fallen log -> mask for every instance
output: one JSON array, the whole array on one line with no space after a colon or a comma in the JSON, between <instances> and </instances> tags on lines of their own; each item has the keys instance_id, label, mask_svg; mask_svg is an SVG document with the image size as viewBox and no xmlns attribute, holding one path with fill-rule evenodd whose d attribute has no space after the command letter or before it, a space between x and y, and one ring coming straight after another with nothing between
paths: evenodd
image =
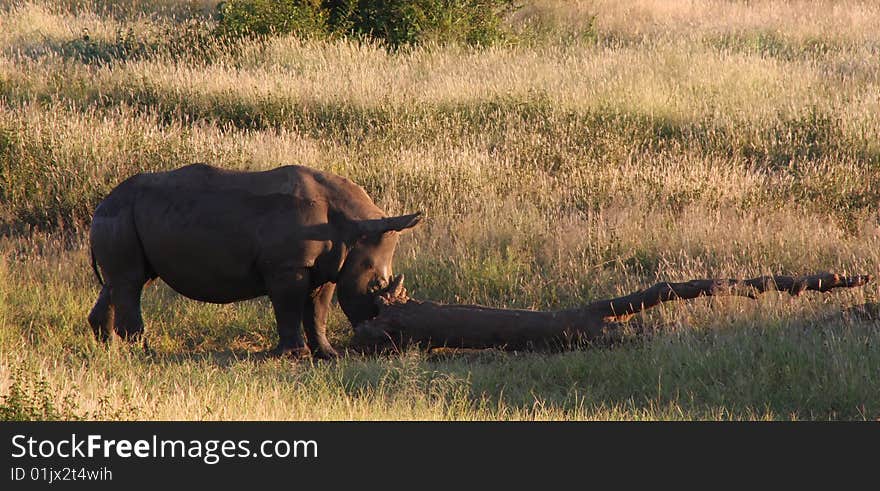
<instances>
[{"instance_id":1,"label":"fallen log","mask_svg":"<svg viewBox=\"0 0 880 491\"><path fill-rule=\"evenodd\" d=\"M378 300L379 316L355 326L354 346L401 346L416 343L423 347L472 348L497 348L513 350L559 348L596 340L615 330L636 313L667 301L692 299L704 296L740 296L754 298L767 291L781 291L796 296L806 291L826 292L836 288L850 288L865 285L872 279L870 275L842 276L831 272L804 276L764 276L745 280L727 279L703 279L677 283L661 282L643 290L620 297L596 301L578 308L555 311L541 311L491 308L477 305L444 304L410 299L402 285L403 276L399 276Z\"/></svg>"}]
</instances>

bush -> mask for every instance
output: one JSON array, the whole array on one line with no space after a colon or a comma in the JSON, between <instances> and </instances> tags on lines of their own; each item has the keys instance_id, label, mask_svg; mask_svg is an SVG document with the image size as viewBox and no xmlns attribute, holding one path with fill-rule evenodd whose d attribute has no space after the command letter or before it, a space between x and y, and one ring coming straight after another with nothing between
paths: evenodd
<instances>
[{"instance_id":1,"label":"bush","mask_svg":"<svg viewBox=\"0 0 880 491\"><path fill-rule=\"evenodd\" d=\"M65 420L81 419L74 414L75 405L70 397L66 398L59 408L53 401L52 391L45 379L41 377L34 377L20 367L12 372L11 383L7 394L0 397L0 421Z\"/></svg>"},{"instance_id":2,"label":"bush","mask_svg":"<svg viewBox=\"0 0 880 491\"><path fill-rule=\"evenodd\" d=\"M217 34L222 37L230 38L255 36L259 37L293 32L306 37L325 34L327 30L325 12L320 0L230 0L218 4L218 21Z\"/></svg>"},{"instance_id":3,"label":"bush","mask_svg":"<svg viewBox=\"0 0 880 491\"><path fill-rule=\"evenodd\" d=\"M6 394L0 396L0 421L54 421L99 420L126 420L137 419L139 408L131 404L127 397L116 401L117 407L112 406L109 397L101 397L98 401L98 409L94 411L81 411L71 393L66 395L59 404L54 403L55 391L43 376L27 371L19 365L11 371L10 385Z\"/></svg>"},{"instance_id":4,"label":"bush","mask_svg":"<svg viewBox=\"0 0 880 491\"><path fill-rule=\"evenodd\" d=\"M219 5L218 33L223 36L262 36L291 33L306 37L338 35L378 39L393 48L430 40L442 43L455 42L473 45L488 45L504 38L506 32L503 25L504 16L515 9L513 0L249 0L230 0Z\"/></svg>"},{"instance_id":5,"label":"bush","mask_svg":"<svg viewBox=\"0 0 880 491\"><path fill-rule=\"evenodd\" d=\"M163 25L144 32L136 33L133 29L117 30L115 39L111 41L91 38L87 29L83 31L81 36L61 43L52 49L63 58L76 60L86 64L107 65L117 62L147 58L161 54L176 58L184 57L202 59L208 59L227 46L217 43L216 34L209 23L201 20L191 19L175 23L167 26Z\"/></svg>"}]
</instances>

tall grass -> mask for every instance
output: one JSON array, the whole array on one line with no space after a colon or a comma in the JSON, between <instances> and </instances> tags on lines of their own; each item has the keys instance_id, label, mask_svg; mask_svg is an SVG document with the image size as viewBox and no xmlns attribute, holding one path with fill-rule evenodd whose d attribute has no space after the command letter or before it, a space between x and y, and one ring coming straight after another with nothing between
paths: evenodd
<instances>
[{"instance_id":1,"label":"tall grass","mask_svg":"<svg viewBox=\"0 0 880 491\"><path fill-rule=\"evenodd\" d=\"M871 2L565 2L531 1L509 20L513 38L487 49L426 44L394 53L369 42L281 37L232 45L210 40L210 2L137 1L109 4L96 2L15 1L0 9L0 394L33 392L31 413L19 397L15 414L49 417L199 419L593 419L877 418L880 414L876 323L855 322L836 314L846 305L876 300L877 288L790 300L773 294L758 301L708 300L662 307L644 317L656 334L615 347L560 354L486 354L445 358L414 352L375 359L350 356L333 365L264 360L258 353L275 343L271 310L264 299L219 307L186 300L161 284L145 292L144 307L153 358L125 346L99 347L84 320L97 292L87 261L85 233L93 207L115 184L133 173L203 161L229 168L262 169L295 162L338 173L357 181L387 212L427 211L429 223L402 240L396 262L417 298L541 309L571 306L666 279L828 271L876 273L880 264L880 118L879 8ZM350 329L338 310L331 318L332 340L344 347ZM39 381L56 393L55 412L40 413Z\"/></svg>"}]
</instances>

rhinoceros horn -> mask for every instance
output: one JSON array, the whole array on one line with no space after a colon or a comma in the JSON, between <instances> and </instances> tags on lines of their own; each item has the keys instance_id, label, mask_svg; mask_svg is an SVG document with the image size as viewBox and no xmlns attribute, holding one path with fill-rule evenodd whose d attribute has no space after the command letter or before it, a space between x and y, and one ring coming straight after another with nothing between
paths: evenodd
<instances>
[{"instance_id":1,"label":"rhinoceros horn","mask_svg":"<svg viewBox=\"0 0 880 491\"><path fill-rule=\"evenodd\" d=\"M403 288L404 275L400 274L393 278L386 290L388 296L392 298L397 298L406 295L404 286Z\"/></svg>"},{"instance_id":2,"label":"rhinoceros horn","mask_svg":"<svg viewBox=\"0 0 880 491\"><path fill-rule=\"evenodd\" d=\"M403 287L404 275L400 274L393 278L387 287L385 287L375 299L376 305L381 309L395 303L406 303L409 299L406 289Z\"/></svg>"},{"instance_id":3,"label":"rhinoceros horn","mask_svg":"<svg viewBox=\"0 0 880 491\"><path fill-rule=\"evenodd\" d=\"M361 236L378 235L390 231L402 231L413 227L422 221L423 215L420 211L412 214L375 219L361 220L356 223L357 234Z\"/></svg>"}]
</instances>

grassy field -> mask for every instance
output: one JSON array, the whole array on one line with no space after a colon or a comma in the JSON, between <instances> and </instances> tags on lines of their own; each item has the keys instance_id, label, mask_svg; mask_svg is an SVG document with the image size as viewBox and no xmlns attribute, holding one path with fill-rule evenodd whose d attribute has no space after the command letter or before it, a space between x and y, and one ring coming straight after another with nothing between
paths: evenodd
<instances>
[{"instance_id":1,"label":"grassy field","mask_svg":"<svg viewBox=\"0 0 880 491\"><path fill-rule=\"evenodd\" d=\"M556 354L494 353L440 357L416 351L375 358L350 355L333 364L264 359L258 354L275 343L274 322L266 299L221 306L189 301L160 283L144 292L144 316L154 357L118 343L108 348L95 344L85 318L99 291L88 263L87 232L93 206L121 179L139 171L165 169L200 161L237 169L265 169L293 162L339 173L359 183L389 214L424 210L429 222L400 241L395 270L406 273L410 294L423 299L542 309L572 306L667 280L823 271L878 274L880 260L880 6L870 1L530 1L510 18L511 39L486 49L430 45L390 52L377 44L285 37L224 47L206 38L213 2L65 0L61 1L0 1L0 389L6 414L52 418L130 419L880 419L880 333L877 322L854 322L838 315L843 307L878 300L878 287L793 298L771 293L760 299L708 299L662 306L643 316L657 334L609 346ZM351 330L338 308L331 318L332 342L344 348Z\"/></svg>"}]
</instances>

